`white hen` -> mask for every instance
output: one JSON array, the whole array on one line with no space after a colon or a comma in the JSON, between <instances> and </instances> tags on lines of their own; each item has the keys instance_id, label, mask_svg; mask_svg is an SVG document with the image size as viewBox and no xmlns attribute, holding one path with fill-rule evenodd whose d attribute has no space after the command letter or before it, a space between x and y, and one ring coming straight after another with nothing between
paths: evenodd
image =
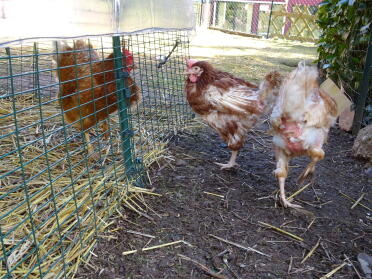
<instances>
[{"instance_id":1,"label":"white hen","mask_svg":"<svg viewBox=\"0 0 372 279\"><path fill-rule=\"evenodd\" d=\"M305 62L300 62L297 68L291 72L282 85L270 119L274 132L273 140L277 164L275 174L279 181L280 193L280 198L284 207L301 207L292 203L285 198L285 180L288 174L288 165L290 158L298 156L308 155L312 160L298 179L301 183L308 175L313 173L315 169L315 165L318 161L323 159L325 154L322 148L327 139L329 130L336 120L337 112L337 105L333 99L319 88L318 78L319 74L316 67L306 66Z\"/></svg>"}]
</instances>

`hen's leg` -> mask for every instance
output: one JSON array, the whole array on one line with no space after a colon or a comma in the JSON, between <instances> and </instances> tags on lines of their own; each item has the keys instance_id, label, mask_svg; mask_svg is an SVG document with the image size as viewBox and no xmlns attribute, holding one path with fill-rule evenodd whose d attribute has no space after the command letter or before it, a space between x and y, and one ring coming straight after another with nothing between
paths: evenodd
<instances>
[{"instance_id":1,"label":"hen's leg","mask_svg":"<svg viewBox=\"0 0 372 279\"><path fill-rule=\"evenodd\" d=\"M89 154L93 153L94 149L90 141L90 136L88 131L86 131L84 132L85 140L87 145L87 149Z\"/></svg>"},{"instance_id":2,"label":"hen's leg","mask_svg":"<svg viewBox=\"0 0 372 279\"><path fill-rule=\"evenodd\" d=\"M104 120L102 124L103 136L104 140L107 140L109 138L109 134L108 129L109 131L108 123L108 119Z\"/></svg>"},{"instance_id":3,"label":"hen's leg","mask_svg":"<svg viewBox=\"0 0 372 279\"><path fill-rule=\"evenodd\" d=\"M323 150L320 148L315 148L308 151L308 154L311 159L312 160L301 174L298 179L299 183L301 183L301 185L304 181L308 176L308 175L312 175L315 169L315 166L317 162L323 159L325 154Z\"/></svg>"},{"instance_id":4,"label":"hen's leg","mask_svg":"<svg viewBox=\"0 0 372 279\"><path fill-rule=\"evenodd\" d=\"M285 182L286 178L288 175L288 167L289 159L288 157L280 148L276 147L275 150L276 159L277 163L276 168L274 172L277 178L278 178L280 191L280 198L281 202L284 207L299 208L301 208L301 206L296 204L291 203L286 199L285 194Z\"/></svg>"},{"instance_id":5,"label":"hen's leg","mask_svg":"<svg viewBox=\"0 0 372 279\"><path fill-rule=\"evenodd\" d=\"M86 131L84 132L85 140L87 145L88 155L90 155L89 159L93 160L97 160L99 156L98 155L97 153L94 153L94 149L90 141L90 136L88 131Z\"/></svg>"},{"instance_id":6,"label":"hen's leg","mask_svg":"<svg viewBox=\"0 0 372 279\"><path fill-rule=\"evenodd\" d=\"M236 164L237 166L236 160L238 152L238 151L233 150L231 154L231 156L229 162L227 164L219 163L214 163L216 164L220 166L221 166L221 170L224 169L228 169L234 167Z\"/></svg>"}]
</instances>

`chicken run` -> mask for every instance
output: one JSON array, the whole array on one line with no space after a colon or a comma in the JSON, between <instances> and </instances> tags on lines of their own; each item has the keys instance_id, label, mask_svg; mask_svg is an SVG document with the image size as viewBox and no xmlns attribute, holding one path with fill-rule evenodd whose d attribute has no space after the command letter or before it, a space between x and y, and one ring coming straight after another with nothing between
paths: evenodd
<instances>
[{"instance_id":1,"label":"chicken run","mask_svg":"<svg viewBox=\"0 0 372 279\"><path fill-rule=\"evenodd\" d=\"M337 104L320 86L318 68L305 60L283 72L277 66L263 73L259 81L243 78L210 61L189 56L190 30L143 31L131 34L92 36L75 38L26 40L0 48L0 226L0 278L329 278L336 273L342 278L361 278L355 255L372 247L369 239L371 218L367 195L367 177L360 173L361 164L348 155L354 137L336 128ZM221 164L229 156L229 161Z\"/></svg>"}]
</instances>

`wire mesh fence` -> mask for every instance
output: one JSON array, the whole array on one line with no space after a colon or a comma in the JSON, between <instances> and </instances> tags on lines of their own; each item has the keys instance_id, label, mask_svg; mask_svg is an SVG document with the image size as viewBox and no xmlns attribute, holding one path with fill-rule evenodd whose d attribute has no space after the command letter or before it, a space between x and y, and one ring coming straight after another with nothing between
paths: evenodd
<instances>
[{"instance_id":1,"label":"wire mesh fence","mask_svg":"<svg viewBox=\"0 0 372 279\"><path fill-rule=\"evenodd\" d=\"M252 0L245 1L239 0L233 0L227 1L215 0L213 3L213 11L211 21L211 27L229 31L237 32L257 36L273 37L305 41L316 41L319 37L319 29L316 24L316 15L317 7L321 1L317 0L295 0L297 1L269 0L258 1Z\"/></svg>"},{"instance_id":2,"label":"wire mesh fence","mask_svg":"<svg viewBox=\"0 0 372 279\"><path fill-rule=\"evenodd\" d=\"M269 15L265 5L258 4L251 2L250 3L246 2L222 1L216 1L213 6L213 10L212 27L214 27L231 31L235 31L255 35L262 35L267 33L269 19Z\"/></svg>"},{"instance_id":3,"label":"wire mesh fence","mask_svg":"<svg viewBox=\"0 0 372 279\"><path fill-rule=\"evenodd\" d=\"M0 162L2 166L0 173L0 278L71 278L81 260L89 258L89 253L104 228L108 226L107 219L122 204L136 209L136 203L128 193L143 182L145 168L151 164L162 151L168 136L174 131L183 127L190 118L191 114L183 96L184 62L188 55L188 34L185 30L136 34L120 37L98 37L80 40L68 40L62 44L49 41L27 42L0 49ZM130 106L130 100L136 95L142 95L142 101Z\"/></svg>"}]
</instances>

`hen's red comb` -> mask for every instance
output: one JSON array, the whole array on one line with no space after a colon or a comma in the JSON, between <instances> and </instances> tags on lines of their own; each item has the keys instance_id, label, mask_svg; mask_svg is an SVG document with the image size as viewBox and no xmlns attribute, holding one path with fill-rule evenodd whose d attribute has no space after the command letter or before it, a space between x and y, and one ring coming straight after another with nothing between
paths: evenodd
<instances>
[{"instance_id":1,"label":"hen's red comb","mask_svg":"<svg viewBox=\"0 0 372 279\"><path fill-rule=\"evenodd\" d=\"M133 56L131 52L123 47L122 50L123 54L125 55L126 61L126 70L129 74L132 71L133 67Z\"/></svg>"},{"instance_id":2,"label":"hen's red comb","mask_svg":"<svg viewBox=\"0 0 372 279\"><path fill-rule=\"evenodd\" d=\"M191 68L197 61L198 60L191 59L187 59L186 61L188 69L189 68Z\"/></svg>"}]
</instances>

